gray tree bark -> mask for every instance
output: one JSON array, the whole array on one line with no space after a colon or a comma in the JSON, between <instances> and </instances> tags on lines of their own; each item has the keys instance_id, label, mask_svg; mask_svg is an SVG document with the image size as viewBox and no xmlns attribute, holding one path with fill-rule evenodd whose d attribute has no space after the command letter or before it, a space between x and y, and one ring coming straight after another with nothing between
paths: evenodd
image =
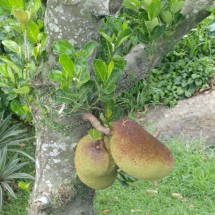
<instances>
[{"instance_id":1,"label":"gray tree bark","mask_svg":"<svg viewBox=\"0 0 215 215\"><path fill-rule=\"evenodd\" d=\"M36 127L36 176L35 185L31 197L29 205L29 215L45 215L49 214L64 215L90 215L95 214L93 207L93 199L94 191L85 186L76 178L75 173L73 160L74 156L74 149L79 139L86 134L88 126L83 122L78 114L69 118L61 113L62 107L52 101L49 95L45 93L39 96L40 108L34 112L34 123ZM91 40L97 40L98 36L97 32L100 25L100 16L109 15L113 15L118 11L121 6L122 0L47 0L47 9L45 17L45 24L46 30L49 36L47 47L49 51L53 42L58 39L66 39L70 41L74 44L82 44ZM212 4L214 0L186 0L183 12L186 18L182 24L177 28L174 35L166 40L160 42L156 53L151 63L152 67L158 63L160 59L175 43L179 39L199 22L208 15L206 8ZM126 56L127 64L125 72L127 78L122 82L126 85L131 82L128 74L135 74L135 79L140 79L144 72L152 68L146 67L147 56L144 45L140 44L132 50L130 54ZM45 91L47 83L47 75L54 62L51 54L43 72L42 89L40 92ZM45 109L46 115L42 114Z\"/></svg>"},{"instance_id":2,"label":"gray tree bark","mask_svg":"<svg viewBox=\"0 0 215 215\"><path fill-rule=\"evenodd\" d=\"M69 118L62 113L63 106L60 106L54 102L46 92L49 82L47 75L55 62L53 54L51 54L43 70L42 77L39 78L43 86L41 86L39 99L40 107L34 111L34 122L36 129L36 178L34 188L30 199L28 215L44 215L48 214L59 215L91 215L95 214L93 206L93 202L94 190L90 189L80 182L75 175L74 162L74 149L79 139L85 135L89 127L86 122L83 122L79 114ZM88 1L82 0L47 0L47 10L45 16L45 24L46 30L49 36L47 46L47 50L51 50L52 43L58 39L66 39L76 45L82 44L92 40L97 40L98 29L101 21L100 16L111 15L118 11L121 5L121 0L117 1L109 0L92 0ZM46 113L44 117L44 109Z\"/></svg>"}]
</instances>

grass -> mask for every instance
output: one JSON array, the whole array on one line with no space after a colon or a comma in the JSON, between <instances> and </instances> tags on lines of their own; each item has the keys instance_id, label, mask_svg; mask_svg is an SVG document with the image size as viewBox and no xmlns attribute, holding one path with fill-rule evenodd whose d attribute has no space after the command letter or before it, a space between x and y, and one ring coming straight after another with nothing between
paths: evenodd
<instances>
[{"instance_id":1,"label":"grass","mask_svg":"<svg viewBox=\"0 0 215 215\"><path fill-rule=\"evenodd\" d=\"M129 214L153 215L213 215L215 211L215 153L215 149L203 148L199 141L188 142L172 139L166 144L171 150L174 156L175 162L175 167L169 176L163 179L159 180L157 187L153 187L151 182L144 180L140 180L127 187L122 186L116 181L113 186L107 189L97 191L94 202L96 209L98 215L102 214L115 215L131 215ZM156 190L158 194L151 194L146 191L149 190ZM173 193L179 193L178 198L172 196ZM179 198L181 194L183 196Z\"/></svg>"},{"instance_id":2,"label":"grass","mask_svg":"<svg viewBox=\"0 0 215 215\"><path fill-rule=\"evenodd\" d=\"M28 192L26 191L21 190L21 188L17 188L17 190L15 192L17 197L16 199L9 196L7 200L3 202L3 206L2 210L1 215L27 215L28 204L29 198L30 196Z\"/></svg>"},{"instance_id":3,"label":"grass","mask_svg":"<svg viewBox=\"0 0 215 215\"><path fill-rule=\"evenodd\" d=\"M190 142L182 140L172 139L165 144L170 148L174 156L175 162L175 167L169 176L163 179L159 180L157 187L153 187L152 183L145 180L140 180L130 184L129 188L121 185L116 181L113 186L107 189L97 191L94 203L97 215L103 214L112 215L166 215L213 215L215 210L214 202L215 202L215 148L203 148L200 141L194 141ZM20 215L26 215L27 211L29 196L29 192L16 188L17 200L9 196L4 202L2 215L9 215L13 214ZM25 171L34 174L34 164L32 163L26 167ZM26 151L32 154L33 152L33 146L26 146ZM182 195L182 198L171 197L174 192ZM148 193L147 190L157 190L158 194ZM28 160L27 158L23 157L23 161Z\"/></svg>"}]
</instances>

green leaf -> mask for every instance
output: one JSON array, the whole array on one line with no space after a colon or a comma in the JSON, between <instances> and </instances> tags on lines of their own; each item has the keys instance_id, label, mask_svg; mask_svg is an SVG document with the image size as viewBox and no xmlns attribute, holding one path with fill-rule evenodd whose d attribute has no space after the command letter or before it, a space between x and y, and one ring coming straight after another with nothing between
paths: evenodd
<instances>
[{"instance_id":1,"label":"green leaf","mask_svg":"<svg viewBox=\"0 0 215 215\"><path fill-rule=\"evenodd\" d=\"M0 87L8 87L8 85L4 83L0 82Z\"/></svg>"},{"instance_id":2,"label":"green leaf","mask_svg":"<svg viewBox=\"0 0 215 215\"><path fill-rule=\"evenodd\" d=\"M105 116L107 120L108 118L108 120L112 117L114 109L115 109L115 104L114 99L111 99L109 100L105 102L104 103Z\"/></svg>"},{"instance_id":3,"label":"green leaf","mask_svg":"<svg viewBox=\"0 0 215 215\"><path fill-rule=\"evenodd\" d=\"M30 183L27 183L23 181L19 181L18 184L19 187L23 190L27 190L27 192L30 188L30 184L32 183L28 182Z\"/></svg>"},{"instance_id":4,"label":"green leaf","mask_svg":"<svg viewBox=\"0 0 215 215\"><path fill-rule=\"evenodd\" d=\"M143 20L148 21L148 14L146 10L142 9L141 8L138 19L142 19Z\"/></svg>"},{"instance_id":5,"label":"green leaf","mask_svg":"<svg viewBox=\"0 0 215 215\"><path fill-rule=\"evenodd\" d=\"M178 12L182 9L184 5L184 1L179 1L177 2L172 2L170 8L171 12L174 14Z\"/></svg>"},{"instance_id":6,"label":"green leaf","mask_svg":"<svg viewBox=\"0 0 215 215\"><path fill-rule=\"evenodd\" d=\"M114 69L118 69L119 71L123 70L126 64L126 60L121 56L117 55L115 55L112 57L112 61L114 62Z\"/></svg>"},{"instance_id":7,"label":"green leaf","mask_svg":"<svg viewBox=\"0 0 215 215\"><path fill-rule=\"evenodd\" d=\"M46 48L47 34L44 32L40 33L39 32L38 39L40 42L40 49L39 47L40 53L44 51Z\"/></svg>"},{"instance_id":8,"label":"green leaf","mask_svg":"<svg viewBox=\"0 0 215 215\"><path fill-rule=\"evenodd\" d=\"M32 156L21 150L15 149L8 149L8 151L10 151L22 154L23 155L30 159L31 161L35 162L35 158ZM30 136L28 139L29 142L31 140L35 138L33 137L32 136L30 140ZM26 139L23 141L27 141Z\"/></svg>"},{"instance_id":9,"label":"green leaf","mask_svg":"<svg viewBox=\"0 0 215 215\"><path fill-rule=\"evenodd\" d=\"M119 36L118 36L116 41L115 44L118 49L122 44L123 43L129 38L132 33L131 29L129 28L125 29L124 31L120 32Z\"/></svg>"},{"instance_id":10,"label":"green leaf","mask_svg":"<svg viewBox=\"0 0 215 215\"><path fill-rule=\"evenodd\" d=\"M156 16L155 18L154 18L150 21L145 21L145 24L149 32L152 32L155 27L159 24L158 19Z\"/></svg>"},{"instance_id":11,"label":"green leaf","mask_svg":"<svg viewBox=\"0 0 215 215\"><path fill-rule=\"evenodd\" d=\"M135 10L140 6L140 1L138 0L131 0L133 1L129 0L124 0L123 2L123 6L126 7L131 8Z\"/></svg>"},{"instance_id":12,"label":"green leaf","mask_svg":"<svg viewBox=\"0 0 215 215\"><path fill-rule=\"evenodd\" d=\"M102 139L102 133L96 129L94 128L92 129L91 129L87 131L89 135L94 139L92 140L98 140Z\"/></svg>"},{"instance_id":13,"label":"green leaf","mask_svg":"<svg viewBox=\"0 0 215 215\"><path fill-rule=\"evenodd\" d=\"M109 80L105 86L103 90L103 91L106 95L110 95L111 94L115 91L116 87L116 78L114 77L110 79Z\"/></svg>"},{"instance_id":14,"label":"green leaf","mask_svg":"<svg viewBox=\"0 0 215 215\"><path fill-rule=\"evenodd\" d=\"M53 50L61 54L65 54L70 55L74 53L75 51L74 47L71 43L66 40L58 40L54 43L53 48Z\"/></svg>"},{"instance_id":15,"label":"green leaf","mask_svg":"<svg viewBox=\"0 0 215 215\"><path fill-rule=\"evenodd\" d=\"M154 0L145 0L141 2L142 6L147 10L145 11L149 11L149 8L153 1Z\"/></svg>"},{"instance_id":16,"label":"green leaf","mask_svg":"<svg viewBox=\"0 0 215 215\"><path fill-rule=\"evenodd\" d=\"M74 55L75 57L80 58L83 56L84 56L84 55L86 51L82 49L77 51L74 53Z\"/></svg>"},{"instance_id":17,"label":"green leaf","mask_svg":"<svg viewBox=\"0 0 215 215\"><path fill-rule=\"evenodd\" d=\"M13 73L11 69L11 67L7 67L7 69L8 77L9 77L11 82L14 84L15 84L15 78Z\"/></svg>"},{"instance_id":18,"label":"green leaf","mask_svg":"<svg viewBox=\"0 0 215 215\"><path fill-rule=\"evenodd\" d=\"M22 87L17 89L13 89L14 92L18 94L28 94L30 92L30 88L28 86L24 86Z\"/></svg>"},{"instance_id":19,"label":"green leaf","mask_svg":"<svg viewBox=\"0 0 215 215\"><path fill-rule=\"evenodd\" d=\"M14 198L17 198L13 190L8 183L4 182L1 182L1 186ZM9 179L9 176L6 178Z\"/></svg>"},{"instance_id":20,"label":"green leaf","mask_svg":"<svg viewBox=\"0 0 215 215\"><path fill-rule=\"evenodd\" d=\"M28 12L22 9L13 9L12 12L13 15L21 25L25 25L27 24L29 20L29 16Z\"/></svg>"},{"instance_id":21,"label":"green leaf","mask_svg":"<svg viewBox=\"0 0 215 215\"><path fill-rule=\"evenodd\" d=\"M185 90L185 96L188 97L192 96L192 93L191 92L187 90L186 92Z\"/></svg>"},{"instance_id":22,"label":"green leaf","mask_svg":"<svg viewBox=\"0 0 215 215\"><path fill-rule=\"evenodd\" d=\"M65 54L61 54L59 58L59 62L61 65L63 69L62 73L66 75L64 76L67 78L72 78L74 73L74 64L70 57L69 56Z\"/></svg>"},{"instance_id":23,"label":"green leaf","mask_svg":"<svg viewBox=\"0 0 215 215\"><path fill-rule=\"evenodd\" d=\"M112 73L114 66L114 62L112 61L108 64L107 73L107 81L108 81Z\"/></svg>"},{"instance_id":24,"label":"green leaf","mask_svg":"<svg viewBox=\"0 0 215 215\"><path fill-rule=\"evenodd\" d=\"M184 90L180 87L178 87L177 90L177 94L180 95L184 94Z\"/></svg>"},{"instance_id":25,"label":"green leaf","mask_svg":"<svg viewBox=\"0 0 215 215\"><path fill-rule=\"evenodd\" d=\"M8 78L9 76L8 75L7 68L7 64L0 64L0 74L3 74L1 75Z\"/></svg>"},{"instance_id":26,"label":"green leaf","mask_svg":"<svg viewBox=\"0 0 215 215\"><path fill-rule=\"evenodd\" d=\"M30 11L30 12L33 16L36 12L37 14L37 12L41 7L41 0L31 0L28 4L27 10Z\"/></svg>"},{"instance_id":27,"label":"green leaf","mask_svg":"<svg viewBox=\"0 0 215 215\"><path fill-rule=\"evenodd\" d=\"M202 80L198 79L194 81L196 82L195 83L197 86L201 86L202 84Z\"/></svg>"},{"instance_id":28,"label":"green leaf","mask_svg":"<svg viewBox=\"0 0 215 215\"><path fill-rule=\"evenodd\" d=\"M171 24L173 19L173 16L171 12L167 10L163 10L160 15L163 22L167 24Z\"/></svg>"},{"instance_id":29,"label":"green leaf","mask_svg":"<svg viewBox=\"0 0 215 215\"><path fill-rule=\"evenodd\" d=\"M143 33L140 29L137 29L136 32L137 37L140 42L144 44L146 44L150 43L149 35L147 33Z\"/></svg>"},{"instance_id":30,"label":"green leaf","mask_svg":"<svg viewBox=\"0 0 215 215\"><path fill-rule=\"evenodd\" d=\"M196 79L199 78L199 75L195 74L193 74L191 75L192 79Z\"/></svg>"},{"instance_id":31,"label":"green leaf","mask_svg":"<svg viewBox=\"0 0 215 215\"><path fill-rule=\"evenodd\" d=\"M21 47L15 42L11 40L4 40L3 39L2 44L6 47L11 51L16 53L20 55L21 53Z\"/></svg>"},{"instance_id":32,"label":"green leaf","mask_svg":"<svg viewBox=\"0 0 215 215\"><path fill-rule=\"evenodd\" d=\"M168 37L173 35L174 33L174 31L165 31L165 36L167 36Z\"/></svg>"},{"instance_id":33,"label":"green leaf","mask_svg":"<svg viewBox=\"0 0 215 215\"><path fill-rule=\"evenodd\" d=\"M157 17L159 15L162 5L162 4L161 0L152 0L154 1L150 4L148 10L150 11L148 11L150 15L151 19Z\"/></svg>"},{"instance_id":34,"label":"green leaf","mask_svg":"<svg viewBox=\"0 0 215 215\"><path fill-rule=\"evenodd\" d=\"M39 28L40 29L42 29L44 26L44 24L42 20L39 19L36 21ZM44 33L43 31L42 33Z\"/></svg>"},{"instance_id":35,"label":"green leaf","mask_svg":"<svg viewBox=\"0 0 215 215\"><path fill-rule=\"evenodd\" d=\"M52 80L56 82L62 82L63 81L62 72L58 70L51 70L53 71L49 72L48 77Z\"/></svg>"},{"instance_id":36,"label":"green leaf","mask_svg":"<svg viewBox=\"0 0 215 215\"><path fill-rule=\"evenodd\" d=\"M107 66L105 62L99 59L95 59L93 62L93 68L96 75L98 79L99 79L104 83L106 82L107 78Z\"/></svg>"},{"instance_id":37,"label":"green leaf","mask_svg":"<svg viewBox=\"0 0 215 215\"><path fill-rule=\"evenodd\" d=\"M19 116L21 116L21 117L26 115L26 112L23 107L17 100L13 100L12 102L11 100L10 106L11 110Z\"/></svg>"},{"instance_id":38,"label":"green leaf","mask_svg":"<svg viewBox=\"0 0 215 215\"><path fill-rule=\"evenodd\" d=\"M155 41L159 39L164 36L164 35L166 31L166 26L164 25L160 26L156 26L151 33L150 37L151 39L151 40Z\"/></svg>"},{"instance_id":39,"label":"green leaf","mask_svg":"<svg viewBox=\"0 0 215 215\"><path fill-rule=\"evenodd\" d=\"M34 43L36 43L38 40L38 36L40 32L39 33L39 28L37 24L34 22L30 20L27 26L27 36L30 41Z\"/></svg>"},{"instance_id":40,"label":"green leaf","mask_svg":"<svg viewBox=\"0 0 215 215\"><path fill-rule=\"evenodd\" d=\"M94 82L93 81L89 81L87 82L78 89L78 94L79 100L83 102L83 103L88 99L89 95L88 95L91 91L94 85Z\"/></svg>"},{"instance_id":41,"label":"green leaf","mask_svg":"<svg viewBox=\"0 0 215 215\"><path fill-rule=\"evenodd\" d=\"M100 43L101 43L100 47L99 58L105 61L109 61L107 60L110 59L112 55L112 51L113 49L112 44L109 43L104 37L100 36Z\"/></svg>"},{"instance_id":42,"label":"green leaf","mask_svg":"<svg viewBox=\"0 0 215 215\"><path fill-rule=\"evenodd\" d=\"M66 92L60 89L56 90L55 92L53 92L51 96L53 100L63 103L71 104L75 102L74 97L71 92Z\"/></svg>"},{"instance_id":43,"label":"green leaf","mask_svg":"<svg viewBox=\"0 0 215 215\"><path fill-rule=\"evenodd\" d=\"M92 42L88 42L85 46L84 44L83 50L85 50L85 53L82 55L80 55L84 58L89 58L92 54L97 46L97 43L94 41L90 41Z\"/></svg>"},{"instance_id":44,"label":"green leaf","mask_svg":"<svg viewBox=\"0 0 215 215\"><path fill-rule=\"evenodd\" d=\"M113 41L113 38L112 38L107 34L106 33L104 30L99 29L99 34L103 36L111 45Z\"/></svg>"},{"instance_id":45,"label":"green leaf","mask_svg":"<svg viewBox=\"0 0 215 215\"><path fill-rule=\"evenodd\" d=\"M138 19L138 14L136 10L129 8L125 7L123 10L123 12L127 15L132 18Z\"/></svg>"},{"instance_id":46,"label":"green leaf","mask_svg":"<svg viewBox=\"0 0 215 215\"><path fill-rule=\"evenodd\" d=\"M17 99L17 94L10 92L10 94L7 94L9 95L5 98L9 101L11 101L15 99L16 97Z\"/></svg>"},{"instance_id":47,"label":"green leaf","mask_svg":"<svg viewBox=\"0 0 215 215\"><path fill-rule=\"evenodd\" d=\"M20 8L24 9L24 4L23 0L8 0L8 1L11 6L11 8Z\"/></svg>"},{"instance_id":48,"label":"green leaf","mask_svg":"<svg viewBox=\"0 0 215 215\"><path fill-rule=\"evenodd\" d=\"M7 64L7 66L9 66L14 72L18 74L19 78L22 78L22 71L20 67L19 67L14 63L5 57L1 56L3 57L0 57L0 61L1 60ZM9 78L9 75L8 76Z\"/></svg>"},{"instance_id":49,"label":"green leaf","mask_svg":"<svg viewBox=\"0 0 215 215\"><path fill-rule=\"evenodd\" d=\"M36 60L39 54L38 46L37 46L33 48L33 55L35 58Z\"/></svg>"},{"instance_id":50,"label":"green leaf","mask_svg":"<svg viewBox=\"0 0 215 215\"><path fill-rule=\"evenodd\" d=\"M74 82L75 82L75 86L78 88L82 86L84 84L90 80L90 76L87 65L84 65L84 62L81 67L80 64L78 67L76 63L75 71L76 70L74 77L75 77Z\"/></svg>"},{"instance_id":51,"label":"green leaf","mask_svg":"<svg viewBox=\"0 0 215 215\"><path fill-rule=\"evenodd\" d=\"M0 3L0 8L5 12L10 12L11 10L11 6L8 0L1 0Z\"/></svg>"}]
</instances>

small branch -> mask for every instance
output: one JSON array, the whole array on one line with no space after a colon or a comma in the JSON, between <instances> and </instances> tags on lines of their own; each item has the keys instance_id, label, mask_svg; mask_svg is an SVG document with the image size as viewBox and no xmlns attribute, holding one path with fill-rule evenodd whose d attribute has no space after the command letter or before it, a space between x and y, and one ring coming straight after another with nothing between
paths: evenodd
<instances>
[{"instance_id":1,"label":"small branch","mask_svg":"<svg viewBox=\"0 0 215 215\"><path fill-rule=\"evenodd\" d=\"M89 113L83 113L82 115L82 119L86 121L89 121L94 128L95 128L102 133L106 135L110 135L110 129L103 126L101 124L99 121L93 114Z\"/></svg>"}]
</instances>

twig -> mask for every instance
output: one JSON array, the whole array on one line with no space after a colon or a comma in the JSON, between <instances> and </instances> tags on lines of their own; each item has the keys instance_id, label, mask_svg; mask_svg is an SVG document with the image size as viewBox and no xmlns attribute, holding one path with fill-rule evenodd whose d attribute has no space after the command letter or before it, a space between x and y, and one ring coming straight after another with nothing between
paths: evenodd
<instances>
[{"instance_id":1,"label":"twig","mask_svg":"<svg viewBox=\"0 0 215 215\"><path fill-rule=\"evenodd\" d=\"M93 114L89 113L83 113L82 115L82 119L90 122L92 126L102 133L106 135L111 135L110 133L110 129L103 126L101 124L99 121Z\"/></svg>"}]
</instances>

